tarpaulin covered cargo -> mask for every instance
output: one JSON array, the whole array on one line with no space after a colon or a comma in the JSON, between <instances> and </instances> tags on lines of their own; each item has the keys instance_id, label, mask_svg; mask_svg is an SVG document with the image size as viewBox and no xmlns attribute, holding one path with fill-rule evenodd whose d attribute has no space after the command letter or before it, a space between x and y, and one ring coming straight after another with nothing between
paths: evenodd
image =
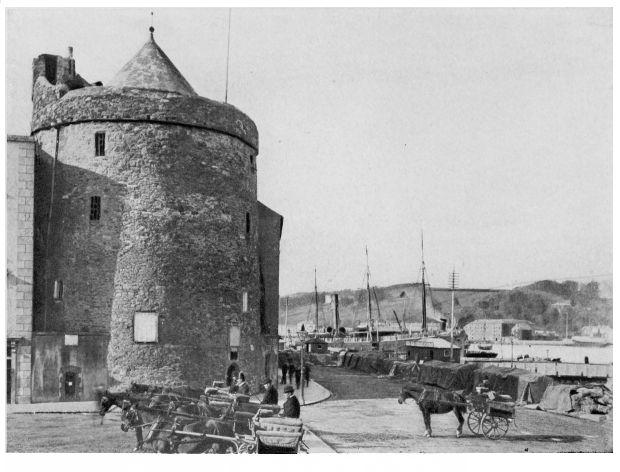
<instances>
[{"instance_id":1,"label":"tarpaulin covered cargo","mask_svg":"<svg viewBox=\"0 0 620 472\"><path fill-rule=\"evenodd\" d=\"M386 358L385 354L374 352L361 355L357 365L357 369L369 373L380 374L387 375L390 371L393 363L394 362Z\"/></svg>"},{"instance_id":2,"label":"tarpaulin covered cargo","mask_svg":"<svg viewBox=\"0 0 620 472\"><path fill-rule=\"evenodd\" d=\"M554 411L563 413L567 413L573 410L573 407L571 397L571 390L575 389L575 385L552 385L547 388L542 397L539 403L539 408L546 411Z\"/></svg>"},{"instance_id":3,"label":"tarpaulin covered cargo","mask_svg":"<svg viewBox=\"0 0 620 472\"><path fill-rule=\"evenodd\" d=\"M579 385L575 384L573 385L552 385L547 388L539 404L539 409L547 411L553 411L561 413L568 413L607 414L611 412L613 407L613 394L605 385L599 384L591 384Z\"/></svg>"},{"instance_id":4,"label":"tarpaulin covered cargo","mask_svg":"<svg viewBox=\"0 0 620 472\"><path fill-rule=\"evenodd\" d=\"M522 369L493 366L488 366L474 371L474 380L472 388L481 384L484 379L488 380L490 389L500 394L510 395L515 402L538 403L542 397L547 387L553 383L553 379L547 376L533 373Z\"/></svg>"},{"instance_id":5,"label":"tarpaulin covered cargo","mask_svg":"<svg viewBox=\"0 0 620 472\"><path fill-rule=\"evenodd\" d=\"M474 380L474 371L479 367L474 364L460 364L438 361L427 361L419 365L419 382L424 384L436 386L450 390L465 390L469 391L473 388Z\"/></svg>"}]
</instances>

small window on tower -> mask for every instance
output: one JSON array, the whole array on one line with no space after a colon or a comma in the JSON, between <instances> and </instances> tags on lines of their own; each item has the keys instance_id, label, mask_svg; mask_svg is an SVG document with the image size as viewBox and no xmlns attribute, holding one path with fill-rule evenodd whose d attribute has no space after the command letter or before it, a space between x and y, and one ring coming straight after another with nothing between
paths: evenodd
<instances>
[{"instance_id":1,"label":"small window on tower","mask_svg":"<svg viewBox=\"0 0 620 472\"><path fill-rule=\"evenodd\" d=\"M90 209L90 220L98 220L100 219L101 209L101 197L99 196L93 196L92 198L91 196Z\"/></svg>"},{"instance_id":2,"label":"small window on tower","mask_svg":"<svg viewBox=\"0 0 620 472\"><path fill-rule=\"evenodd\" d=\"M248 212L246 212L246 236L250 234L251 228L251 224L250 213Z\"/></svg>"},{"instance_id":3,"label":"small window on tower","mask_svg":"<svg viewBox=\"0 0 620 472\"><path fill-rule=\"evenodd\" d=\"M256 172L255 157L252 155L250 155L250 162L251 170L254 174Z\"/></svg>"},{"instance_id":4,"label":"small window on tower","mask_svg":"<svg viewBox=\"0 0 620 472\"><path fill-rule=\"evenodd\" d=\"M229 360L238 360L238 354L240 343L240 329L238 325L234 325L229 327Z\"/></svg>"},{"instance_id":5,"label":"small window on tower","mask_svg":"<svg viewBox=\"0 0 620 472\"><path fill-rule=\"evenodd\" d=\"M63 282L60 280L55 280L54 285L54 291L53 296L54 300L62 300L63 296Z\"/></svg>"},{"instance_id":6,"label":"small window on tower","mask_svg":"<svg viewBox=\"0 0 620 472\"><path fill-rule=\"evenodd\" d=\"M105 156L105 132L98 132L96 133L95 134L95 156Z\"/></svg>"},{"instance_id":7,"label":"small window on tower","mask_svg":"<svg viewBox=\"0 0 620 472\"><path fill-rule=\"evenodd\" d=\"M242 310L244 313L248 312L248 304L249 306L248 299L248 292L246 291L244 291L242 295Z\"/></svg>"}]
</instances>

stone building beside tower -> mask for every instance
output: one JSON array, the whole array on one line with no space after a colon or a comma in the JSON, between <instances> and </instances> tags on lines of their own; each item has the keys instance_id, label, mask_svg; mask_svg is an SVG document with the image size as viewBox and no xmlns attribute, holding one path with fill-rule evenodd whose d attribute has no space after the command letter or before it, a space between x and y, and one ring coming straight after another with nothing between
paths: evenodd
<instances>
[{"instance_id":1,"label":"stone building beside tower","mask_svg":"<svg viewBox=\"0 0 620 472\"><path fill-rule=\"evenodd\" d=\"M30 337L10 334L16 352L31 353L21 361L19 369L30 371L12 377L16 391L29 383L32 402L89 399L98 385L123 386L136 383L199 388L243 370L256 387L263 376L277 376L279 246L283 217L257 201L258 132L252 120L233 106L199 96L150 35L149 40L108 84L90 84L77 73L71 49L67 58L45 54L33 60L33 110L31 138L9 137L9 144L19 142L19 153L31 148L31 174L16 176L30 158L19 155L20 165L15 164L16 182L32 181L30 253L32 285L22 284L17 274L7 282L31 288L31 302L20 302L19 310L30 310L31 325L20 323ZM7 214L7 222L20 221L23 205ZM27 246L27 236L19 244L21 250ZM27 401L26 394L14 401Z\"/></svg>"}]
</instances>

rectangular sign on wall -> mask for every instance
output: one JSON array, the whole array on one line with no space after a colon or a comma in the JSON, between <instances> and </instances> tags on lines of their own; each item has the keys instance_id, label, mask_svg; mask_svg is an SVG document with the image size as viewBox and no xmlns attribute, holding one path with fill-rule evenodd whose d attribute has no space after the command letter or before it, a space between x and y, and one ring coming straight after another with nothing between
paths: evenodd
<instances>
[{"instance_id":1,"label":"rectangular sign on wall","mask_svg":"<svg viewBox=\"0 0 620 472\"><path fill-rule=\"evenodd\" d=\"M134 342L158 342L158 314L151 312L136 312L134 316Z\"/></svg>"},{"instance_id":2,"label":"rectangular sign on wall","mask_svg":"<svg viewBox=\"0 0 620 472\"><path fill-rule=\"evenodd\" d=\"M73 335L65 334L65 338L64 342L65 346L77 346L79 338L78 335Z\"/></svg>"}]
</instances>

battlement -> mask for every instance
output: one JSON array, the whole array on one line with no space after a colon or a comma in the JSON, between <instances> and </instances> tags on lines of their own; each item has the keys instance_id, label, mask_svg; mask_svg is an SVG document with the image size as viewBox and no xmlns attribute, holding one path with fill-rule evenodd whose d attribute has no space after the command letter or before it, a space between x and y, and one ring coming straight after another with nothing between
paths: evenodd
<instances>
[{"instance_id":1,"label":"battlement","mask_svg":"<svg viewBox=\"0 0 620 472\"><path fill-rule=\"evenodd\" d=\"M73 47L68 47L68 57L63 57L58 55L46 54L42 54L33 60L33 89L32 93L33 109L33 113L60 99L69 91L89 86L90 84L77 74L75 68L75 61L73 57Z\"/></svg>"}]
</instances>

